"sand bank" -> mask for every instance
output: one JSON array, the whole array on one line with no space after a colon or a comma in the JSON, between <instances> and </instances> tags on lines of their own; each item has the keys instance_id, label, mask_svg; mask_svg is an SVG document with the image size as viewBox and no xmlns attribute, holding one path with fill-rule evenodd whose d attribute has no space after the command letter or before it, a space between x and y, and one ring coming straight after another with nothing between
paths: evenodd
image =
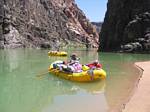
<instances>
[{"instance_id":1,"label":"sand bank","mask_svg":"<svg viewBox=\"0 0 150 112\"><path fill-rule=\"evenodd\" d=\"M150 112L150 61L146 61L148 62L138 62L134 64L139 67L143 72L142 77L141 77L138 85L136 90L135 91L134 95L133 95L129 101L125 106L125 110L124 108L122 112Z\"/></svg>"}]
</instances>

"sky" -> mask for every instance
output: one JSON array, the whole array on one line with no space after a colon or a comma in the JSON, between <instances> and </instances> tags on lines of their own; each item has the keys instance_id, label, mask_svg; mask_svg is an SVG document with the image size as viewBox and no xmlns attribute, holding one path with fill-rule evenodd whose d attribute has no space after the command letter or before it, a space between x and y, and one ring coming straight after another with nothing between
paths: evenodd
<instances>
[{"instance_id":1,"label":"sky","mask_svg":"<svg viewBox=\"0 0 150 112\"><path fill-rule=\"evenodd\" d=\"M78 6L85 14L88 19L92 22L103 22L105 14L107 7L107 0L75 0L75 1Z\"/></svg>"}]
</instances>

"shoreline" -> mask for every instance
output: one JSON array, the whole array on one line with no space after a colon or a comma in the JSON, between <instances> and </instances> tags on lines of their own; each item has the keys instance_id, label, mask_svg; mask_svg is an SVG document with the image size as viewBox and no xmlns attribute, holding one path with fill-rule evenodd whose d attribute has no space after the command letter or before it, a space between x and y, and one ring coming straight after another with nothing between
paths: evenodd
<instances>
[{"instance_id":1,"label":"shoreline","mask_svg":"<svg viewBox=\"0 0 150 112\"><path fill-rule=\"evenodd\" d=\"M138 83L137 83L133 92L133 94L131 97L130 96L128 100L124 105L124 109L123 107L122 112L149 112L150 108L150 86L149 88L150 82L150 72L149 74L150 66L150 61L147 61L143 62L136 62L135 64L138 69L140 69L141 73L142 72L139 78Z\"/></svg>"}]
</instances>

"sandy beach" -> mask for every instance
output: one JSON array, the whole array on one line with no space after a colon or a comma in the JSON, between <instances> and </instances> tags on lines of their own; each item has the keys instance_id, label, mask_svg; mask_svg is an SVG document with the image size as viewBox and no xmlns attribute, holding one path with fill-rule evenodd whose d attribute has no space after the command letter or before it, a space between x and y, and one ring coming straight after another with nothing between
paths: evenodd
<instances>
[{"instance_id":1,"label":"sandy beach","mask_svg":"<svg viewBox=\"0 0 150 112\"><path fill-rule=\"evenodd\" d=\"M150 112L150 61L146 61L148 62L137 62L134 64L142 70L140 71L143 71L142 75L139 81L139 83L135 91L135 92L131 98L126 104L124 110L123 108L122 112Z\"/></svg>"}]
</instances>

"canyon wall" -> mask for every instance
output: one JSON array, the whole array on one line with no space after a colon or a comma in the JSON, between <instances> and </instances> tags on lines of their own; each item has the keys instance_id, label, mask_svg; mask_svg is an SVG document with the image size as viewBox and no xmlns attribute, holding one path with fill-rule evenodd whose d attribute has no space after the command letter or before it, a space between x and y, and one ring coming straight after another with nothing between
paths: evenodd
<instances>
[{"instance_id":1,"label":"canyon wall","mask_svg":"<svg viewBox=\"0 0 150 112\"><path fill-rule=\"evenodd\" d=\"M79 44L84 45L87 47L98 47L98 43L99 36L97 32L95 27L91 24L82 11L79 9L74 0L0 0L1 4L0 5L0 48L53 48L54 46L58 47L59 46L65 46L74 44L77 45Z\"/></svg>"},{"instance_id":2,"label":"canyon wall","mask_svg":"<svg viewBox=\"0 0 150 112\"><path fill-rule=\"evenodd\" d=\"M135 51L150 51L150 0L143 0L145 1L139 0L108 0L107 7L107 11L105 15L104 23L103 23L100 35L100 43L99 50L102 51L116 51L122 49L130 52Z\"/></svg>"}]
</instances>

